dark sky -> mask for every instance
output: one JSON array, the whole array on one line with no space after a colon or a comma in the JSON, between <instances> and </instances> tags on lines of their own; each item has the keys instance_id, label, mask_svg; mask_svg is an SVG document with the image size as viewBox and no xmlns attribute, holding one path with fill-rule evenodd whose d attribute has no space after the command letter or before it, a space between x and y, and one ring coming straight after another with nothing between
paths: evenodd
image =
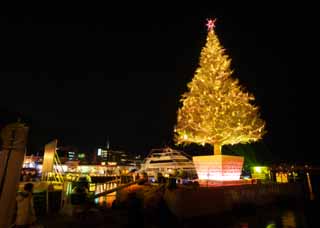
<instances>
[{"instance_id":1,"label":"dark sky","mask_svg":"<svg viewBox=\"0 0 320 228\"><path fill-rule=\"evenodd\" d=\"M132 152L146 154L150 149L159 147L165 144L172 145L172 133L181 94L186 91L186 85L192 78L198 64L201 48L205 45L206 34L205 19L212 16L218 18L216 32L231 58L235 77L239 78L241 84L255 95L257 104L261 109L262 116L267 122L267 134L262 142L276 161L313 160L313 154L301 156L296 149L296 74L292 60L294 40L296 29L292 22L295 16L290 10L269 5L261 5L254 9L248 8L197 8L190 10L168 9L163 6L146 10L137 8L126 11L108 9L108 13L82 17L46 16L38 16L2 17L0 22L3 39L2 46L3 70L10 73L0 73L0 105L2 125L18 112L30 126L29 145L29 152L36 152L52 139L56 137L61 145L74 145L85 151L91 151L99 145L104 145L109 136L112 148L122 149Z\"/></svg>"}]
</instances>

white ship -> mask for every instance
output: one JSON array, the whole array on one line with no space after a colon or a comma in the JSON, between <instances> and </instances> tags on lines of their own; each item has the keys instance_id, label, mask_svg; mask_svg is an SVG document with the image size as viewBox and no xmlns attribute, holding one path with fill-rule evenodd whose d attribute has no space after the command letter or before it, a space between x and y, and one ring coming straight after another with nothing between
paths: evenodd
<instances>
[{"instance_id":1,"label":"white ship","mask_svg":"<svg viewBox=\"0 0 320 228\"><path fill-rule=\"evenodd\" d=\"M149 177L156 177L158 173L162 173L163 176L167 177L171 175L175 175L183 173L183 176L187 177L188 179L192 179L196 177L196 171L191 157L183 152L182 151L174 150L168 147L164 148L158 149L152 149L148 156L144 160L141 166L141 172L146 172Z\"/></svg>"}]
</instances>

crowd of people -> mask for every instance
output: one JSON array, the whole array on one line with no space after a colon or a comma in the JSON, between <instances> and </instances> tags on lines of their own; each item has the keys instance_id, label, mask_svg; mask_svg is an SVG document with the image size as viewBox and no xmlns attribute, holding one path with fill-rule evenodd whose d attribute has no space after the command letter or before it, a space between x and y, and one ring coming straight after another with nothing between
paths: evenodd
<instances>
[{"instance_id":1,"label":"crowd of people","mask_svg":"<svg viewBox=\"0 0 320 228\"><path fill-rule=\"evenodd\" d=\"M37 181L39 179L37 171L34 169L23 169L21 170L20 181L26 182L31 181Z\"/></svg>"}]
</instances>

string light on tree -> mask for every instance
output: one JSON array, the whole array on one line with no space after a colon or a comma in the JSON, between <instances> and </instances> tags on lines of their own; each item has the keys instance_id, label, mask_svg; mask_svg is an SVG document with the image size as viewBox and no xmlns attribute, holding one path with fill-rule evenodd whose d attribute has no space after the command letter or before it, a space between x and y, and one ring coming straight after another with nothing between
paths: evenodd
<instances>
[{"instance_id":1,"label":"string light on tree","mask_svg":"<svg viewBox=\"0 0 320 228\"><path fill-rule=\"evenodd\" d=\"M239 81L231 77L233 72L230 68L231 61L219 41L214 31L216 19L208 19L207 22L208 33L205 47L201 50L200 63L191 82L187 84L189 91L182 95L182 107L178 110L177 117L177 124L175 128L175 140L177 144L188 143L195 143L203 145L207 143L214 146L214 154L218 155L221 154L221 149L222 145L254 142L262 138L265 133L265 122L260 117L258 109L253 103L254 96L245 91L243 87L239 85Z\"/></svg>"}]
</instances>

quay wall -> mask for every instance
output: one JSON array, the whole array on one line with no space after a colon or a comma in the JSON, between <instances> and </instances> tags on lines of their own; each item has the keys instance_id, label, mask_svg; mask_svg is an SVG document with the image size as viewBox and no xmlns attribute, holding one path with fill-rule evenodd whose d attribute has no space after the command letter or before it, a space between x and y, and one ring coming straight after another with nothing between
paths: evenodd
<instances>
[{"instance_id":1,"label":"quay wall","mask_svg":"<svg viewBox=\"0 0 320 228\"><path fill-rule=\"evenodd\" d=\"M164 194L164 198L168 207L173 214L181 218L187 218L197 216L202 216L216 214L239 208L244 205L260 206L273 203L283 199L299 199L303 198L303 186L299 183L295 183L279 184L272 183L268 184L255 184L232 186L210 187L201 187L192 189L188 188L167 189Z\"/></svg>"}]
</instances>

